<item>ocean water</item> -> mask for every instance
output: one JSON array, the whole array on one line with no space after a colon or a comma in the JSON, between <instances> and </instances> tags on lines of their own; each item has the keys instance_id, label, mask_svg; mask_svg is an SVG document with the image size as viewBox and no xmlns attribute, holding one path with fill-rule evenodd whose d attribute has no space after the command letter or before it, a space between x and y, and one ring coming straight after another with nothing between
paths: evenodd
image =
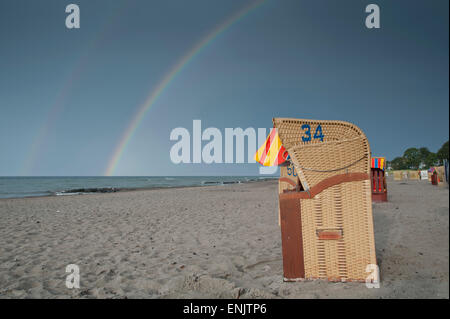
<instances>
[{"instance_id":1,"label":"ocean water","mask_svg":"<svg viewBox=\"0 0 450 319\"><path fill-rule=\"evenodd\" d=\"M13 198L37 196L57 196L96 193L103 193L134 189L168 188L173 187L224 185L238 183L252 182L260 180L272 179L272 177L248 176L191 176L175 177L177 176L157 177L103 177L99 177L0 177L0 198Z\"/></svg>"}]
</instances>

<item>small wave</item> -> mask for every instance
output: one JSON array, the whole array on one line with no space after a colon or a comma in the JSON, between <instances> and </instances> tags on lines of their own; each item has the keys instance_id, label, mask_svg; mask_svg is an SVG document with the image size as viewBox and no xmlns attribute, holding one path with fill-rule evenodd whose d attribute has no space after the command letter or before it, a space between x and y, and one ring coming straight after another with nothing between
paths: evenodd
<instances>
[{"instance_id":1,"label":"small wave","mask_svg":"<svg viewBox=\"0 0 450 319\"><path fill-rule=\"evenodd\" d=\"M62 191L64 192L55 192L54 195L59 196L77 195L83 194L84 193L80 193L76 192L78 193L72 192L66 192Z\"/></svg>"},{"instance_id":2,"label":"small wave","mask_svg":"<svg viewBox=\"0 0 450 319\"><path fill-rule=\"evenodd\" d=\"M201 184L204 185L222 185L223 183L224 182L214 181L202 181Z\"/></svg>"},{"instance_id":3,"label":"small wave","mask_svg":"<svg viewBox=\"0 0 450 319\"><path fill-rule=\"evenodd\" d=\"M74 195L79 194L98 193L111 193L120 191L120 189L112 187L107 187L109 188L87 188L71 189L65 190L58 192L54 193L57 195Z\"/></svg>"},{"instance_id":4,"label":"small wave","mask_svg":"<svg viewBox=\"0 0 450 319\"><path fill-rule=\"evenodd\" d=\"M223 182L224 186L226 184L235 184L240 182L238 181L225 181Z\"/></svg>"}]
</instances>

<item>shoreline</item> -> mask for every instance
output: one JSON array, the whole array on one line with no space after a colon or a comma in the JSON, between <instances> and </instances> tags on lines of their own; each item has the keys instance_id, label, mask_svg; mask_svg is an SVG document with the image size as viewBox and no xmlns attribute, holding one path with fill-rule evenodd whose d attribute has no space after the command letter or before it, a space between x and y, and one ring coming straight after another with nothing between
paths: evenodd
<instances>
[{"instance_id":1,"label":"shoreline","mask_svg":"<svg viewBox=\"0 0 450 319\"><path fill-rule=\"evenodd\" d=\"M277 181L279 177L265 177L254 180L243 181L229 182L228 181L215 183L213 182L209 182L205 185L190 185L168 186L143 187L131 188L116 188L112 187L109 189L116 189L113 191L103 191L81 192L74 192L72 193L67 190L68 193L62 193L66 191L51 192L51 193L47 195L25 196L0 198L0 201L6 200L17 199L39 198L56 197L60 197L84 195L102 195L127 192L155 190L172 189L195 188L204 187L227 186L239 184L244 184L264 182L275 180ZM101 187L97 189L108 189L104 187Z\"/></svg>"}]
</instances>

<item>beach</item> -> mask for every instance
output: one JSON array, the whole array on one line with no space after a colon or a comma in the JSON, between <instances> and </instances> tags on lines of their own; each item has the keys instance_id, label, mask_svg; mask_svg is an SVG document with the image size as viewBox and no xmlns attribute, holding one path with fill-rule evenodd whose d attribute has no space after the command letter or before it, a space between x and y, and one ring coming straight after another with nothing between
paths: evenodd
<instances>
[{"instance_id":1,"label":"beach","mask_svg":"<svg viewBox=\"0 0 450 319\"><path fill-rule=\"evenodd\" d=\"M449 186L434 186L426 181L395 181L388 179L388 203L373 203L376 251L381 277L380 288L367 288L364 283L331 283L320 280L301 282L283 282L281 235L278 223L277 180L216 186L127 191L114 193L5 199L0 199L0 298L449 298ZM80 288L66 288L66 266L70 264L78 265L80 272Z\"/></svg>"}]
</instances>

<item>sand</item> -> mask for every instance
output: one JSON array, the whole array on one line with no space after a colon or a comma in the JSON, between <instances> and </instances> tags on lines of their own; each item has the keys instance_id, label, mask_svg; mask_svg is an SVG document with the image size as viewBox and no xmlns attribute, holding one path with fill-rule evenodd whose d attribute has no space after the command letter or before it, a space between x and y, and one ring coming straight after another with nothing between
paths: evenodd
<instances>
[{"instance_id":1,"label":"sand","mask_svg":"<svg viewBox=\"0 0 450 319\"><path fill-rule=\"evenodd\" d=\"M362 283L330 283L323 281L283 283L282 276L281 238L278 223L277 183L272 181L222 186L121 192L109 194L62 196L0 200L0 298L449 298L449 187L433 186L426 181L399 182L388 180L389 203L374 204L374 219L377 256L382 281L379 289L369 289ZM77 264L80 270L80 288L66 288L67 264Z\"/></svg>"}]
</instances>

